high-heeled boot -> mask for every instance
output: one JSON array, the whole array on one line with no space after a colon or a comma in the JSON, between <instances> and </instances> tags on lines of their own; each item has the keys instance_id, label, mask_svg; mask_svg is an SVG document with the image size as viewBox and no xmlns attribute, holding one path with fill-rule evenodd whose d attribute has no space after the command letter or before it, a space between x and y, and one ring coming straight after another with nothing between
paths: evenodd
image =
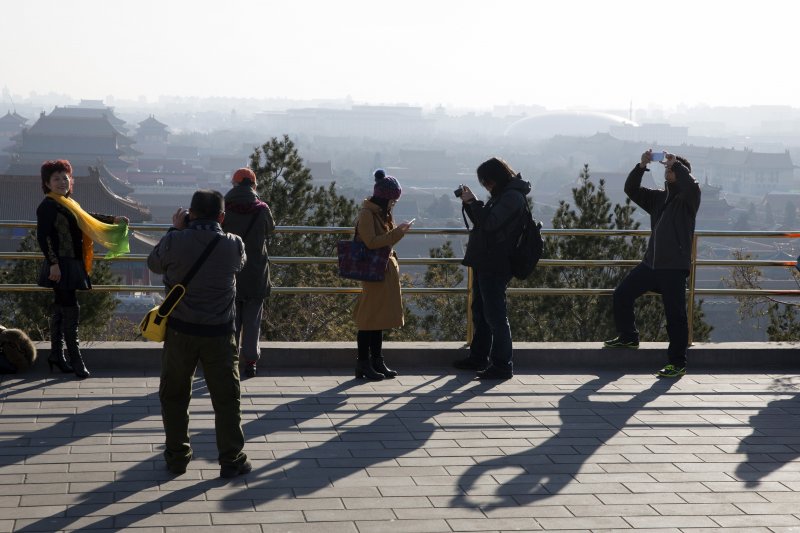
<instances>
[{"instance_id":1,"label":"high-heeled boot","mask_svg":"<svg viewBox=\"0 0 800 533\"><path fill-rule=\"evenodd\" d=\"M384 379L384 375L375 371L371 365L370 360L365 358L363 359L359 358L357 361L355 371L355 377L358 379L364 379L374 381L379 381Z\"/></svg>"},{"instance_id":2,"label":"high-heeled boot","mask_svg":"<svg viewBox=\"0 0 800 533\"><path fill-rule=\"evenodd\" d=\"M382 374L388 379L395 378L398 374L395 370L388 368L385 364L383 356L379 355L380 356L373 356L371 359L371 365L373 369L377 372Z\"/></svg>"},{"instance_id":3,"label":"high-heeled boot","mask_svg":"<svg viewBox=\"0 0 800 533\"><path fill-rule=\"evenodd\" d=\"M51 374L53 371L53 366L57 367L62 373L73 373L73 369L66 360L64 353L64 347L62 325L62 306L54 304L52 308L52 312L49 325L50 329L51 345L50 353L47 361Z\"/></svg>"},{"instance_id":4,"label":"high-heeled boot","mask_svg":"<svg viewBox=\"0 0 800 533\"><path fill-rule=\"evenodd\" d=\"M78 329L79 319L79 305L72 307L62 307L64 338L69 359L75 374L79 379L84 379L90 376L90 373L86 367L79 349Z\"/></svg>"}]
</instances>

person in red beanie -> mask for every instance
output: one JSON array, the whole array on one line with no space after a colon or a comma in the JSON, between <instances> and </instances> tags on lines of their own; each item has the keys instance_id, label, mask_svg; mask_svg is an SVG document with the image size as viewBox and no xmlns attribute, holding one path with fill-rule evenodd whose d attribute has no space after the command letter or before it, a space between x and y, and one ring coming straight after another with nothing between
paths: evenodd
<instances>
[{"instance_id":1,"label":"person in red beanie","mask_svg":"<svg viewBox=\"0 0 800 533\"><path fill-rule=\"evenodd\" d=\"M269 266L268 240L275 227L274 219L268 204L261 200L256 191L257 176L251 168L240 168L234 172L231 180L233 187L225 196L225 205L226 215L222 225L224 231L238 235L244 240L247 260L243 270L236 274L236 339L244 365L244 376L255 377L257 373L257 364L260 357L260 349L259 345L264 302L269 295L271 286Z\"/></svg>"}]
</instances>

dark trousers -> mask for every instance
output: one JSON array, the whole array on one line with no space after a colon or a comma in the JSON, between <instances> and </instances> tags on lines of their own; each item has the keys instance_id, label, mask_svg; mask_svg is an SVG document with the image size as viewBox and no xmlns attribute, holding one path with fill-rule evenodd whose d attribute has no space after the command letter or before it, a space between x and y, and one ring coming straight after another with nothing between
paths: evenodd
<instances>
[{"instance_id":1,"label":"dark trousers","mask_svg":"<svg viewBox=\"0 0 800 533\"><path fill-rule=\"evenodd\" d=\"M248 458L243 452L244 438L241 423L240 387L237 348L233 335L214 337L200 337L177 332L168 328L162 355L162 366L159 395L166 438L165 460L169 465L186 464L192 459L192 452L189 437L189 407L194 376L198 363L202 364L203 373L215 416L215 429L219 464L224 465L240 465Z\"/></svg>"},{"instance_id":2,"label":"dark trousers","mask_svg":"<svg viewBox=\"0 0 800 533\"><path fill-rule=\"evenodd\" d=\"M485 274L475 271L473 280L472 295L473 337L470 347L470 357L481 362L489 360L491 365L503 370L513 370L512 357L512 340L506 305L506 289L511 279L510 275Z\"/></svg>"},{"instance_id":3,"label":"dark trousers","mask_svg":"<svg viewBox=\"0 0 800 533\"><path fill-rule=\"evenodd\" d=\"M260 298L251 299L236 300L236 317L235 321L236 337L240 351L240 355L246 362L258 361L260 357L260 346L259 346L264 300Z\"/></svg>"},{"instance_id":4,"label":"dark trousers","mask_svg":"<svg viewBox=\"0 0 800 533\"><path fill-rule=\"evenodd\" d=\"M667 322L666 327L669 339L668 356L669 362L677 366L685 366L688 343L688 325L685 290L688 271L676 269L655 270L641 262L628 274L614 291L613 304L616 329L623 340L638 340L639 334L635 324L634 305L636 299L647 292L654 292L661 295Z\"/></svg>"}]
</instances>

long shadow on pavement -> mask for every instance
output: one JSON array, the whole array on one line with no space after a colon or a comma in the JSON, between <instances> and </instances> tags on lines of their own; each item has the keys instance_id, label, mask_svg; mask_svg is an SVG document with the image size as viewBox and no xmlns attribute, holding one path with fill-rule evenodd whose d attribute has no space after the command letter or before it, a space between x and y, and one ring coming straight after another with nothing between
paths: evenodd
<instances>
[{"instance_id":1,"label":"long shadow on pavement","mask_svg":"<svg viewBox=\"0 0 800 533\"><path fill-rule=\"evenodd\" d=\"M771 401L767 406L749 419L749 424L753 432L741 441L736 451L747 455L747 460L737 465L736 476L745 482L746 487L751 488L758 487L764 478L800 457L800 380L796 378L777 378L771 388L778 393L792 396Z\"/></svg>"},{"instance_id":2,"label":"long shadow on pavement","mask_svg":"<svg viewBox=\"0 0 800 533\"><path fill-rule=\"evenodd\" d=\"M649 388L633 395L630 399L624 402L598 401L590 399L591 395L620 378L623 374L605 374L582 385L570 394L564 394L558 403L561 425L558 431L539 445L512 455L506 455L478 463L468 469L462 475L458 484L465 492L453 498L450 505L460 507L481 507L485 505L494 507L517 506L545 499L560 493L566 486L572 483L586 461L590 458L610 439L620 432L629 420L646 405L668 391L674 384L676 380L655 380ZM482 475L500 474L508 467L525 470L500 484L493 492L494 500L491 504L470 502L470 495Z\"/></svg>"},{"instance_id":3,"label":"long shadow on pavement","mask_svg":"<svg viewBox=\"0 0 800 533\"><path fill-rule=\"evenodd\" d=\"M46 517L31 521L15 531L93 530L99 528L117 529L134 525L145 526L147 518L204 496L209 490L225 488L219 511L248 509L270 500L308 494L333 485L336 481L359 473L377 463L389 461L423 445L436 429L436 424L425 421L491 388L492 384L478 383L454 394L463 384L457 377L389 411L380 411L395 400L431 385L441 378L435 378L420 385L392 393L374 389L366 391L370 395L390 398L333 424L337 436L258 466L249 474L233 481L219 479L193 480L173 477L164 470L151 468L154 460L150 458L117 474L118 478L82 494L80 503ZM351 380L317 394L305 394L298 400L277 406L258 419L246 422L243 426L246 437L285 431L295 432L305 423L341 411L348 399L348 391L360 383ZM128 402L104 407L68 417L52 426L18 439L26 444L37 440L37 434L69 434L82 418L112 416L115 411L125 406ZM127 497L156 489L167 482L182 488L161 491L153 498L138 496L126 502ZM95 516L102 508L124 503L125 513L111 516ZM193 435L193 441L214 436L209 428ZM26 456L25 461L52 450L46 447ZM380 415L364 424L359 419L376 413ZM384 440L402 444L394 447L383 446ZM59 440L58 446L68 445L68 438ZM407 427L406 417L417 421ZM341 462L338 467L326 461ZM347 427L342 432L336 427ZM212 512L195 510L185 512Z\"/></svg>"}]
</instances>

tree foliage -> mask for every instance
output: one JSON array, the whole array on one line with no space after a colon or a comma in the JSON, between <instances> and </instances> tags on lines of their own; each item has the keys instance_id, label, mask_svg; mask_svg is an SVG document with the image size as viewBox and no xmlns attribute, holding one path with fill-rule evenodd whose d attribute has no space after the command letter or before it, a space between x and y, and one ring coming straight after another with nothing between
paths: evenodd
<instances>
[{"instance_id":1,"label":"tree foliage","mask_svg":"<svg viewBox=\"0 0 800 533\"><path fill-rule=\"evenodd\" d=\"M749 318L754 318L760 323L765 321L767 336L770 341L795 341L800 340L800 319L797 315L797 303L786 301L770 296L737 296L738 307L737 312L741 322ZM730 277L722 278L725 285L732 288L743 289L760 289L763 274L760 268L750 265L739 265L731 268ZM738 261L753 259L752 255L747 254L740 250L734 250L732 256ZM795 269L790 269L791 275L796 288L800 289L800 273Z\"/></svg>"},{"instance_id":2,"label":"tree foliage","mask_svg":"<svg viewBox=\"0 0 800 533\"><path fill-rule=\"evenodd\" d=\"M50 291L42 292L0 292L0 321L4 326L22 329L34 340L49 340L49 320L53 296ZM118 302L112 293L95 291L78 291L78 300L81 307L81 315L80 319L81 335L84 339L104 339L107 324L112 317ZM41 263L40 260L16 260L0 272L0 282L7 284L36 284ZM100 259L95 261L91 277L93 285L107 285L119 283L119 278L112 274L109 261ZM20 243L18 252L40 252L33 230Z\"/></svg>"},{"instance_id":3,"label":"tree foliage","mask_svg":"<svg viewBox=\"0 0 800 533\"><path fill-rule=\"evenodd\" d=\"M250 168L256 173L258 194L270 205L277 225L284 226L353 226L358 211L355 203L338 193L333 182L327 187L313 185L311 172L304 164L293 142L285 135L281 138L274 137L256 149L250 158ZM264 317L263 335L270 340L349 340L356 336L350 313L355 297L351 295L334 296L319 294L297 295L273 294L267 301ZM275 233L268 245L271 256L314 257L336 256L336 243L345 236L339 234ZM334 265L273 265L271 271L273 285L284 287L338 286L343 284Z\"/></svg>"},{"instance_id":4,"label":"tree foliage","mask_svg":"<svg viewBox=\"0 0 800 533\"><path fill-rule=\"evenodd\" d=\"M435 295L423 295L414 297L411 302L418 307L421 318L418 329L420 340L427 339L438 341L463 341L466 337L466 307L467 297L463 294L437 294ZM462 286L465 278L464 270L459 264L448 263L446 264L430 265L426 270L424 277L424 286L429 287L455 288ZM429 249L430 258L454 258L454 252L450 241L446 241L442 246Z\"/></svg>"}]
</instances>

